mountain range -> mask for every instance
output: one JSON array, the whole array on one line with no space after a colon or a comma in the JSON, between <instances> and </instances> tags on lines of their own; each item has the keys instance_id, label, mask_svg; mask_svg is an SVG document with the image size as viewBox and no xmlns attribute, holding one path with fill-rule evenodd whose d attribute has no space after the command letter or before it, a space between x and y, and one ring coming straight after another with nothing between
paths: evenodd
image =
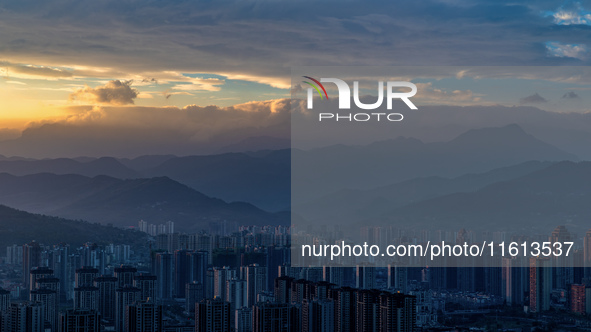
<instances>
[{"instance_id":1,"label":"mountain range","mask_svg":"<svg viewBox=\"0 0 591 332\"><path fill-rule=\"evenodd\" d=\"M45 173L22 176L16 176L4 173L0 177L0 203L28 211L73 219L82 219L87 221L120 226L136 225L140 219L156 224L163 223L169 220L174 221L177 229L188 232L206 229L209 224L225 220L239 224L251 224L260 225L289 223L287 214L266 212L248 203L239 202L227 203L223 200L209 197L187 186L165 177L130 179L124 180L102 175L93 177L72 174L60 175Z\"/></svg>"},{"instance_id":2,"label":"mountain range","mask_svg":"<svg viewBox=\"0 0 591 332\"><path fill-rule=\"evenodd\" d=\"M119 228L81 221L77 221L29 213L0 205L0 242L3 246L0 249L0 253L4 252L6 246L15 245L20 245L34 240L40 243L50 244L67 243L74 245L81 245L87 242L93 242L98 244L119 243L124 243L132 245L137 244L145 244L147 240L146 234L130 230L126 230Z\"/></svg>"},{"instance_id":3,"label":"mountain range","mask_svg":"<svg viewBox=\"0 0 591 332\"><path fill-rule=\"evenodd\" d=\"M292 202L298 204L315 199L342 189L369 189L419 177L432 176L455 177L470 173L481 173L497 168L510 166L532 160L549 161L578 160L577 156L563 151L526 133L522 128L516 125L502 127L486 128L470 130L450 141L445 142L425 143L417 139L400 137L392 140L381 141L362 146L351 146L337 145L306 151L294 151L292 158Z\"/></svg>"},{"instance_id":4,"label":"mountain range","mask_svg":"<svg viewBox=\"0 0 591 332\"><path fill-rule=\"evenodd\" d=\"M487 230L508 230L530 234L534 231L550 233L557 225L566 225L571 232L578 233L587 231L590 227L591 213L589 206L591 199L591 162L572 162L567 161L557 163L522 176L490 184L472 192L460 192L447 194L387 210L372 220L383 224L410 225L432 229L447 229L456 231L461 228Z\"/></svg>"},{"instance_id":5,"label":"mountain range","mask_svg":"<svg viewBox=\"0 0 591 332\"><path fill-rule=\"evenodd\" d=\"M426 177L421 177L367 190L353 189L344 189L300 205L295 206L294 210L303 217L320 220L332 219L344 222L351 222L360 218L377 217L396 208L450 194L456 193L473 192L492 184L517 178L548 167L554 162L529 161L521 164L496 169L482 173L468 174L453 178L448 178L436 176Z\"/></svg>"},{"instance_id":6,"label":"mountain range","mask_svg":"<svg viewBox=\"0 0 591 332\"><path fill-rule=\"evenodd\" d=\"M577 157L529 135L516 124L502 127L473 129L447 142L426 143L416 139L403 137L362 146L335 145L306 151L285 149L197 156L150 155L133 158L88 157L48 159L0 158L0 200L1 204L31 212L118 226L134 225L141 219L154 224L175 221L177 229L188 232L198 231L223 220L238 224L289 224L289 213L267 211L288 211L292 200L299 216L307 219L334 218L350 224L364 218L390 223L404 222L423 223L430 220L452 221L457 224L480 218L501 225L517 221L503 215L508 221L496 221L495 195L502 195L504 204L519 201L520 185L495 191L491 189L543 171L559 172L564 165L580 165L572 163L556 163L564 160L577 161ZM585 214L579 206L583 201L572 201L559 205L541 200L549 210L540 218L553 223L557 220L576 219ZM509 205L504 211L515 211L514 218L533 219L526 211L538 211L531 193L527 194L533 205L524 210ZM562 194L546 188L554 200L564 200ZM579 213L571 216L562 208L568 206ZM554 175L545 173L549 180ZM460 209L464 204L470 208Z\"/></svg>"},{"instance_id":7,"label":"mountain range","mask_svg":"<svg viewBox=\"0 0 591 332\"><path fill-rule=\"evenodd\" d=\"M455 177L470 173L479 173L532 160L546 161L579 160L576 156L561 150L530 135L516 124L502 127L483 128L470 130L452 140L445 142L426 143L413 138L400 137L363 146L351 146L335 145L306 151L289 149L252 152L236 152L194 156L150 155L133 158L65 158L36 160L15 158L0 158L0 172L16 175L27 175L40 173L77 174L92 177L103 175L123 179L166 177L186 185L211 197L219 198L229 202L247 202L267 211L287 211L292 203L300 204L345 189L365 190L416 178L430 176ZM305 188L299 188L298 183L306 183ZM270 142L274 144L283 144L286 142ZM291 182L295 184L290 194Z\"/></svg>"}]
</instances>

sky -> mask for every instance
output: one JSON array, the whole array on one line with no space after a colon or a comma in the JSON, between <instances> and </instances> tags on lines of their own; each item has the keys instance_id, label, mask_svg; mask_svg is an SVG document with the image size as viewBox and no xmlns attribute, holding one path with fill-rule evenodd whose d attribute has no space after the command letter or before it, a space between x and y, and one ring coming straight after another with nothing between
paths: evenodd
<instances>
[{"instance_id":1,"label":"sky","mask_svg":"<svg viewBox=\"0 0 591 332\"><path fill-rule=\"evenodd\" d=\"M0 154L14 155L49 156L52 144L70 146L53 150L65 156L110 154L108 147L87 149L83 142L110 145L126 141L126 148L112 153L121 155L130 154L141 145L161 145L160 153L180 142L199 142L200 146L229 144L250 136L289 137L289 103L292 66L587 66L591 60L591 2L525 1L506 2L469 0L415 1L408 3L385 1L107 1L24 0L0 2L0 141L16 141L4 152L0 143ZM472 92L469 82L426 75L415 80L432 95L453 96L474 103L510 105L531 105L551 111L588 111L584 106L570 107L561 102L565 99L584 101L586 90L578 88L589 79L574 70L572 76L564 78L559 91L519 91L504 83L503 99L488 90ZM187 154L192 152L188 144L174 153ZM36 151L28 150L36 142L46 143ZM498 73L488 71L477 77L492 77ZM454 74L461 75L461 67Z\"/></svg>"}]
</instances>

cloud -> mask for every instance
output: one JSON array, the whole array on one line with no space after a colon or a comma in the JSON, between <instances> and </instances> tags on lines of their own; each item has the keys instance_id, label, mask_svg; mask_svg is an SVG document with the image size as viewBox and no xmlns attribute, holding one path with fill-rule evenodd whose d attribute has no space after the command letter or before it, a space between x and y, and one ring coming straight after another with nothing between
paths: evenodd
<instances>
[{"instance_id":1,"label":"cloud","mask_svg":"<svg viewBox=\"0 0 591 332\"><path fill-rule=\"evenodd\" d=\"M546 48L549 55L555 57L569 58L573 58L581 60L586 60L588 53L588 49L586 45L582 44L562 44L558 42L546 42Z\"/></svg>"},{"instance_id":2,"label":"cloud","mask_svg":"<svg viewBox=\"0 0 591 332\"><path fill-rule=\"evenodd\" d=\"M46 70L48 75L65 75L133 79L157 78L159 83L164 72L221 74L231 79L243 79L289 89L289 67L305 65L454 65L469 63L473 65L546 65L568 63L569 57L549 56L543 44L549 40L558 40L568 45L589 44L591 38L586 31L566 25L557 30L553 19L540 14L556 8L553 2L430 1L407 2L402 11L399 3L382 1L370 6L362 2L347 2L343 4L332 1L321 2L301 1L271 1L261 5L239 1L229 1L222 6L209 2L151 2L141 6L109 0L86 3L82 6L70 0L59 0L50 5L39 0L23 0L18 4L0 4L0 50L5 61L40 64L49 68L61 67L61 72ZM494 38L480 38L493 33Z\"/></svg>"},{"instance_id":3,"label":"cloud","mask_svg":"<svg viewBox=\"0 0 591 332\"><path fill-rule=\"evenodd\" d=\"M172 92L171 89L167 89L167 90L161 92L161 94L166 98L164 99L168 99L171 97L175 95L187 95L192 96L193 94L189 92L185 91L176 92Z\"/></svg>"},{"instance_id":4,"label":"cloud","mask_svg":"<svg viewBox=\"0 0 591 332\"><path fill-rule=\"evenodd\" d=\"M580 99L580 96L573 91L571 91L566 93L560 98L565 99Z\"/></svg>"},{"instance_id":5,"label":"cloud","mask_svg":"<svg viewBox=\"0 0 591 332\"><path fill-rule=\"evenodd\" d=\"M535 104L546 103L547 101L546 99L541 96L536 92L534 94L520 99L520 103L523 104Z\"/></svg>"},{"instance_id":6,"label":"cloud","mask_svg":"<svg viewBox=\"0 0 591 332\"><path fill-rule=\"evenodd\" d=\"M22 136L12 141L0 142L0 153L6 155L23 155L41 157L103 156L107 155L125 157L149 154L173 154L182 155L217 152L222 148L248 138L266 136L286 139L290 137L290 99L273 100L252 102L225 107L213 105L207 106L189 105L181 108L175 107L118 106L110 105L97 106L83 105L74 105L66 107L68 115L59 120L48 120L31 124L22 132ZM12 138L16 135L11 132Z\"/></svg>"},{"instance_id":7,"label":"cloud","mask_svg":"<svg viewBox=\"0 0 591 332\"><path fill-rule=\"evenodd\" d=\"M49 79L68 78L73 76L73 72L61 68L37 65L13 64L3 60L0 64L3 68L2 71L2 75L9 77L21 78L30 79L35 79L44 78Z\"/></svg>"},{"instance_id":8,"label":"cloud","mask_svg":"<svg viewBox=\"0 0 591 332\"><path fill-rule=\"evenodd\" d=\"M570 9L562 8L554 12L549 12L549 15L554 18L554 23L558 25L591 25L591 12L586 10L579 4L575 4L575 7Z\"/></svg>"},{"instance_id":9,"label":"cloud","mask_svg":"<svg viewBox=\"0 0 591 332\"><path fill-rule=\"evenodd\" d=\"M138 97L139 91L135 89L131 88L131 81L126 81L122 82L119 80L114 80L107 83L106 85L93 88L87 86L79 89L69 95L70 102L76 100L83 102L88 102L94 104L102 104L121 105L134 104L134 99Z\"/></svg>"},{"instance_id":10,"label":"cloud","mask_svg":"<svg viewBox=\"0 0 591 332\"><path fill-rule=\"evenodd\" d=\"M458 104L479 102L481 98L477 96L470 90L457 90L447 91L434 87L430 81L429 83L416 83L417 89L416 98L422 102L442 104L440 105L449 104L453 104L458 105Z\"/></svg>"},{"instance_id":11,"label":"cloud","mask_svg":"<svg viewBox=\"0 0 591 332\"><path fill-rule=\"evenodd\" d=\"M17 129L1 128L0 131L0 141L15 139L21 136L21 131Z\"/></svg>"},{"instance_id":12,"label":"cloud","mask_svg":"<svg viewBox=\"0 0 591 332\"><path fill-rule=\"evenodd\" d=\"M190 78L188 84L177 84L171 88L175 90L190 91L219 91L222 89L218 86L224 84L224 81L216 78Z\"/></svg>"}]
</instances>

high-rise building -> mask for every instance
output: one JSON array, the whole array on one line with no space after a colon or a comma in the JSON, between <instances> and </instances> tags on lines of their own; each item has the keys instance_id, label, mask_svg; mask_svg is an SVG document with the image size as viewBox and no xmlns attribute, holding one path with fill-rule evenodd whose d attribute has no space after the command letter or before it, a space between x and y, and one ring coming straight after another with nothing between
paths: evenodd
<instances>
[{"instance_id":1,"label":"high-rise building","mask_svg":"<svg viewBox=\"0 0 591 332\"><path fill-rule=\"evenodd\" d=\"M35 289L30 292L30 298L31 302L37 302L41 304L43 309L43 316L46 321L50 323L52 330L57 330L58 324L58 306L56 305L58 302L58 296L56 291L43 288L41 289Z\"/></svg>"},{"instance_id":2,"label":"high-rise building","mask_svg":"<svg viewBox=\"0 0 591 332\"><path fill-rule=\"evenodd\" d=\"M257 294L266 290L266 278L267 274L266 271L266 267L259 266L258 264L252 264L245 267L245 272L247 284L247 300L248 306L255 305L256 301Z\"/></svg>"},{"instance_id":3,"label":"high-rise building","mask_svg":"<svg viewBox=\"0 0 591 332\"><path fill-rule=\"evenodd\" d=\"M75 270L75 287L77 287L92 286L94 282L94 279L99 276L99 272L98 269L91 267L86 266Z\"/></svg>"},{"instance_id":4,"label":"high-rise building","mask_svg":"<svg viewBox=\"0 0 591 332\"><path fill-rule=\"evenodd\" d=\"M293 280L295 279L287 276L282 276L274 279L274 291L275 301L279 303L291 303L290 293L291 295L291 287Z\"/></svg>"},{"instance_id":5,"label":"high-rise building","mask_svg":"<svg viewBox=\"0 0 591 332\"><path fill-rule=\"evenodd\" d=\"M572 312L579 314L586 314L587 311L586 306L586 286L582 284L572 284L570 291L570 308Z\"/></svg>"},{"instance_id":6,"label":"high-rise building","mask_svg":"<svg viewBox=\"0 0 591 332\"><path fill-rule=\"evenodd\" d=\"M313 288L314 284L310 281L302 279L292 281L291 286L291 293L290 295L291 303L297 304L298 303L303 303L304 300L312 300L314 296L313 295Z\"/></svg>"},{"instance_id":7,"label":"high-rise building","mask_svg":"<svg viewBox=\"0 0 591 332\"><path fill-rule=\"evenodd\" d=\"M302 271L303 275L302 277L307 280L314 282L318 282L323 280L323 271L322 267L304 267Z\"/></svg>"},{"instance_id":8,"label":"high-rise building","mask_svg":"<svg viewBox=\"0 0 591 332\"><path fill-rule=\"evenodd\" d=\"M33 241L33 242L23 245L23 284L26 286L30 285L30 272L33 268L41 266L41 257L42 249L37 242ZM26 290L30 291L30 287Z\"/></svg>"},{"instance_id":9,"label":"high-rise building","mask_svg":"<svg viewBox=\"0 0 591 332\"><path fill-rule=\"evenodd\" d=\"M583 242L584 248L584 254L583 252L584 258L584 277L587 278L591 278L591 229L589 229L586 233L584 239L584 244Z\"/></svg>"},{"instance_id":10,"label":"high-rise building","mask_svg":"<svg viewBox=\"0 0 591 332\"><path fill-rule=\"evenodd\" d=\"M262 302L256 304L253 308L253 332L295 332L300 330L298 322L299 315L296 310L298 309L293 306L288 304L268 302Z\"/></svg>"},{"instance_id":11,"label":"high-rise building","mask_svg":"<svg viewBox=\"0 0 591 332\"><path fill-rule=\"evenodd\" d=\"M10 294L10 292L4 289L0 288L0 330L3 330L4 323L5 323L9 307L11 303Z\"/></svg>"},{"instance_id":12,"label":"high-rise building","mask_svg":"<svg viewBox=\"0 0 591 332\"><path fill-rule=\"evenodd\" d=\"M331 290L330 296L335 302L335 325L336 331L349 332L354 332L356 325L356 290L349 287L340 288Z\"/></svg>"},{"instance_id":13,"label":"high-rise building","mask_svg":"<svg viewBox=\"0 0 591 332\"><path fill-rule=\"evenodd\" d=\"M194 313L196 303L204 299L204 292L203 285L198 282L194 282L190 283L187 283L185 289L185 301L186 311L190 313Z\"/></svg>"},{"instance_id":14,"label":"high-rise building","mask_svg":"<svg viewBox=\"0 0 591 332\"><path fill-rule=\"evenodd\" d=\"M226 280L236 279L236 270L230 268L226 266L221 268L215 267L214 270L214 297L218 297L224 299L226 298Z\"/></svg>"},{"instance_id":15,"label":"high-rise building","mask_svg":"<svg viewBox=\"0 0 591 332\"><path fill-rule=\"evenodd\" d=\"M116 292L115 320L116 331L124 331L125 326L125 322L126 308L131 305L140 300L141 290L138 288L128 286L126 287L117 289Z\"/></svg>"},{"instance_id":16,"label":"high-rise building","mask_svg":"<svg viewBox=\"0 0 591 332\"><path fill-rule=\"evenodd\" d=\"M99 304L99 288L92 286L82 286L74 288L74 309L85 310L98 310Z\"/></svg>"},{"instance_id":17,"label":"high-rise building","mask_svg":"<svg viewBox=\"0 0 591 332\"><path fill-rule=\"evenodd\" d=\"M306 299L302 305L302 332L335 332L334 302L331 300L316 300L308 301Z\"/></svg>"},{"instance_id":18,"label":"high-rise building","mask_svg":"<svg viewBox=\"0 0 591 332\"><path fill-rule=\"evenodd\" d=\"M252 308L242 307L234 311L235 332L252 332Z\"/></svg>"},{"instance_id":19,"label":"high-rise building","mask_svg":"<svg viewBox=\"0 0 591 332\"><path fill-rule=\"evenodd\" d=\"M40 303L11 303L5 316L4 329L3 331L18 332L44 332L44 322L45 322L43 305Z\"/></svg>"},{"instance_id":20,"label":"high-rise building","mask_svg":"<svg viewBox=\"0 0 591 332\"><path fill-rule=\"evenodd\" d=\"M0 288L0 318L6 313L10 305L11 301L10 297L10 293L9 291L2 288ZM1 324L0 327L1 329Z\"/></svg>"},{"instance_id":21,"label":"high-rise building","mask_svg":"<svg viewBox=\"0 0 591 332\"><path fill-rule=\"evenodd\" d=\"M23 246L11 245L13 246L7 246L6 249L6 263L10 265L22 265L23 263Z\"/></svg>"},{"instance_id":22,"label":"high-rise building","mask_svg":"<svg viewBox=\"0 0 591 332\"><path fill-rule=\"evenodd\" d=\"M58 295L57 301L58 300L57 304L59 304L59 296L60 292L61 284L59 279L54 277L44 277L36 279L36 283L37 289L42 288L44 288L56 291Z\"/></svg>"},{"instance_id":23,"label":"high-rise building","mask_svg":"<svg viewBox=\"0 0 591 332\"><path fill-rule=\"evenodd\" d=\"M53 253L53 265L54 273L55 277L59 279L60 285L60 302L63 302L71 298L73 290L73 286L71 282L72 277L70 272L72 267L68 258L69 258L70 249L68 245L59 245L54 249Z\"/></svg>"},{"instance_id":24,"label":"high-rise building","mask_svg":"<svg viewBox=\"0 0 591 332\"><path fill-rule=\"evenodd\" d=\"M505 300L508 305L523 305L525 300L525 295L529 288L529 282L528 278L529 274L528 268L523 266L525 265L519 261L526 258L521 257L505 257L502 261L502 294Z\"/></svg>"},{"instance_id":25,"label":"high-rise building","mask_svg":"<svg viewBox=\"0 0 591 332\"><path fill-rule=\"evenodd\" d=\"M185 291L185 285L190 282L190 267L190 258L188 250L176 250L174 254L174 296L178 298L183 298Z\"/></svg>"},{"instance_id":26,"label":"high-rise building","mask_svg":"<svg viewBox=\"0 0 591 332\"><path fill-rule=\"evenodd\" d=\"M356 288L361 289L372 289L376 288L376 267L362 266L358 265L356 268Z\"/></svg>"},{"instance_id":27,"label":"high-rise building","mask_svg":"<svg viewBox=\"0 0 591 332\"><path fill-rule=\"evenodd\" d=\"M137 272L137 270L135 267L127 265L121 265L121 266L114 269L114 275L118 280L118 288L123 288L127 286L132 286L133 284L134 277Z\"/></svg>"},{"instance_id":28,"label":"high-rise building","mask_svg":"<svg viewBox=\"0 0 591 332\"><path fill-rule=\"evenodd\" d=\"M532 257L530 260L530 278L529 282L530 310L532 312L540 312L549 310L550 306L550 298L552 287L552 274L551 263L548 258Z\"/></svg>"},{"instance_id":29,"label":"high-rise building","mask_svg":"<svg viewBox=\"0 0 591 332\"><path fill-rule=\"evenodd\" d=\"M342 287L345 286L345 278L344 274L345 272L345 268L341 267L323 267L323 280L329 282L338 286L338 287Z\"/></svg>"},{"instance_id":30,"label":"high-rise building","mask_svg":"<svg viewBox=\"0 0 591 332\"><path fill-rule=\"evenodd\" d=\"M139 301L132 305L127 306L125 320L125 331L130 332L159 332L163 331L163 323L162 306L155 303L151 300Z\"/></svg>"},{"instance_id":31,"label":"high-rise building","mask_svg":"<svg viewBox=\"0 0 591 332\"><path fill-rule=\"evenodd\" d=\"M218 298L214 299L206 299L196 304L195 315L195 332L231 332L230 307L230 303Z\"/></svg>"},{"instance_id":32,"label":"high-rise building","mask_svg":"<svg viewBox=\"0 0 591 332\"><path fill-rule=\"evenodd\" d=\"M29 281L28 287L28 291L31 291L38 288L37 281L39 279L53 277L53 270L48 267L35 267L31 269L29 273L30 275L28 279Z\"/></svg>"},{"instance_id":33,"label":"high-rise building","mask_svg":"<svg viewBox=\"0 0 591 332\"><path fill-rule=\"evenodd\" d=\"M247 299L247 284L245 280L237 279L233 278L235 279L227 280L226 283L225 300L231 304L231 311L232 313L237 309L248 306Z\"/></svg>"},{"instance_id":34,"label":"high-rise building","mask_svg":"<svg viewBox=\"0 0 591 332\"><path fill-rule=\"evenodd\" d=\"M140 296L141 300L146 301L149 299L155 300L157 292L157 277L154 275L147 275L142 274L134 276L134 282L133 286L141 290L141 294Z\"/></svg>"},{"instance_id":35,"label":"high-rise building","mask_svg":"<svg viewBox=\"0 0 591 332\"><path fill-rule=\"evenodd\" d=\"M166 232L169 234L173 234L174 232L174 222L172 221L167 221L166 224Z\"/></svg>"},{"instance_id":36,"label":"high-rise building","mask_svg":"<svg viewBox=\"0 0 591 332\"><path fill-rule=\"evenodd\" d=\"M390 293L384 293L379 296L379 321L375 330L382 332L396 331L405 332L411 332L415 331L417 314L416 313L416 297L399 293L392 294Z\"/></svg>"},{"instance_id":37,"label":"high-rise building","mask_svg":"<svg viewBox=\"0 0 591 332\"><path fill-rule=\"evenodd\" d=\"M574 283L574 255L565 256L551 256L552 266L551 272L552 274L552 289L561 289L567 291L568 285ZM555 248L554 244L557 242L561 244L574 240L572 236L565 226L561 225L556 227L553 231L549 239L551 243L549 247Z\"/></svg>"},{"instance_id":38,"label":"high-rise building","mask_svg":"<svg viewBox=\"0 0 591 332\"><path fill-rule=\"evenodd\" d=\"M387 270L388 272L387 287L390 288L395 289L401 292L406 294L408 291L408 267L404 266L391 266L389 265Z\"/></svg>"},{"instance_id":39,"label":"high-rise building","mask_svg":"<svg viewBox=\"0 0 591 332\"><path fill-rule=\"evenodd\" d=\"M109 322L114 322L115 318L116 296L117 282L117 278L110 276L101 276L94 279L94 284L97 289L98 287L98 309L103 319Z\"/></svg>"},{"instance_id":40,"label":"high-rise building","mask_svg":"<svg viewBox=\"0 0 591 332\"><path fill-rule=\"evenodd\" d=\"M270 246L265 249L267 250L266 255L267 279L267 290L273 290L274 286L274 281L279 275L279 267L290 263L291 257L291 252L289 247L280 247Z\"/></svg>"},{"instance_id":41,"label":"high-rise building","mask_svg":"<svg viewBox=\"0 0 591 332\"><path fill-rule=\"evenodd\" d=\"M376 290L364 290L357 290L356 303L356 331L361 332L370 332L379 330L377 325L379 313L379 298L380 292Z\"/></svg>"},{"instance_id":42,"label":"high-rise building","mask_svg":"<svg viewBox=\"0 0 591 332\"><path fill-rule=\"evenodd\" d=\"M207 272L206 273L206 280L204 285L205 295L206 298L213 298L214 296L214 272L213 268L208 268Z\"/></svg>"},{"instance_id":43,"label":"high-rise building","mask_svg":"<svg viewBox=\"0 0 591 332\"><path fill-rule=\"evenodd\" d=\"M155 260L156 266L155 271L156 269L157 285L158 283L157 289L158 299L171 299L173 296L173 261L172 254L168 253L158 253Z\"/></svg>"},{"instance_id":44,"label":"high-rise building","mask_svg":"<svg viewBox=\"0 0 591 332\"><path fill-rule=\"evenodd\" d=\"M319 300L325 300L329 299L329 294L332 289L336 288L336 285L330 283L325 281L319 281L321 282L314 283L312 286L312 291L314 298L315 298Z\"/></svg>"},{"instance_id":45,"label":"high-rise building","mask_svg":"<svg viewBox=\"0 0 591 332\"><path fill-rule=\"evenodd\" d=\"M143 232L148 233L148 223L146 221L140 220L138 223L138 227L139 231Z\"/></svg>"},{"instance_id":46,"label":"high-rise building","mask_svg":"<svg viewBox=\"0 0 591 332\"><path fill-rule=\"evenodd\" d=\"M79 310L68 310L64 313L60 313L59 322L59 332L101 332L100 320L100 316L98 311L94 310L78 309Z\"/></svg>"},{"instance_id":47,"label":"high-rise building","mask_svg":"<svg viewBox=\"0 0 591 332\"><path fill-rule=\"evenodd\" d=\"M204 285L206 284L206 278L208 267L209 253L206 251L197 251L193 252L188 252L190 264L190 282L196 281Z\"/></svg>"}]
</instances>

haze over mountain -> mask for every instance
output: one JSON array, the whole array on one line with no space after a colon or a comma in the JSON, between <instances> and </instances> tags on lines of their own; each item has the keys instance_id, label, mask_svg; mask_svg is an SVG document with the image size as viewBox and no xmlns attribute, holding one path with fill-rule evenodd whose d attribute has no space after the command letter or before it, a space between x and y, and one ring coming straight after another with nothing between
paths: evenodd
<instances>
[{"instance_id":1,"label":"haze over mountain","mask_svg":"<svg viewBox=\"0 0 591 332\"><path fill-rule=\"evenodd\" d=\"M19 245L35 240L40 243L50 244L67 243L73 245L81 245L87 242L93 242L99 244L107 244L111 243L120 244L144 244L147 239L146 234L134 231L80 221L69 220L61 218L28 213L0 205L0 243L2 243L2 247L0 247L0 254L5 251L6 247L14 244Z\"/></svg>"},{"instance_id":2,"label":"haze over mountain","mask_svg":"<svg viewBox=\"0 0 591 332\"><path fill-rule=\"evenodd\" d=\"M280 138L268 136L258 136L256 137L250 137L242 140L236 143L225 146L220 149L218 153L235 152L246 152L264 150L277 150L286 149L290 148L290 140L287 138Z\"/></svg>"},{"instance_id":3,"label":"haze over mountain","mask_svg":"<svg viewBox=\"0 0 591 332\"><path fill-rule=\"evenodd\" d=\"M290 204L290 150L278 150L276 151L261 151L257 153L230 153L215 155L180 157L170 159L155 167L144 172L145 176L165 176L190 186L213 197L220 197L227 201L246 201L267 210L274 211L286 210Z\"/></svg>"},{"instance_id":4,"label":"haze over mountain","mask_svg":"<svg viewBox=\"0 0 591 332\"><path fill-rule=\"evenodd\" d=\"M105 175L120 178L131 178L140 177L139 173L127 167L114 158L108 157L97 158L89 161L83 161L67 158L32 160L0 160L0 172L4 172L15 175L24 175L40 173L67 174L76 174L90 176Z\"/></svg>"},{"instance_id":5,"label":"haze over mountain","mask_svg":"<svg viewBox=\"0 0 591 332\"><path fill-rule=\"evenodd\" d=\"M430 106L421 106L419 111L406 114L404 120L398 126L359 126L359 124L339 123L334 130L341 129L340 134L335 134L333 128L329 125L302 127L295 131L294 135L301 136L300 145L294 146L306 150L311 148L335 144L354 145L352 144L365 145L375 141L392 139L393 135L417 138L424 142L442 142L449 141L470 130L488 127L501 127L513 124L517 124L528 133L543 141L586 160L591 160L591 152L588 148L591 144L591 112L574 113L544 111L536 107L528 106L517 106L509 107L497 105L493 106L455 106L434 105ZM562 103L570 103L573 101L561 100ZM582 106L586 104L579 100ZM320 146L317 142L324 142ZM342 134L347 131L351 134Z\"/></svg>"},{"instance_id":6,"label":"haze over mountain","mask_svg":"<svg viewBox=\"0 0 591 332\"><path fill-rule=\"evenodd\" d=\"M284 211L290 207L291 163L293 154L295 176L303 176L302 180L309 184L300 196L295 189L294 202L302 203L345 188L363 190L425 176L455 177L469 173L479 173L532 160L549 161L577 160L576 156L565 152L528 134L515 124L503 127L473 129L447 142L425 143L417 139L400 137L363 146L350 146L336 145L307 151L297 150L277 150L180 157L169 155L148 155L131 159L93 158L29 160L0 160L0 171L16 175L32 174L45 172L59 174L78 174L89 176L106 175L122 179L166 176L209 196L219 198L229 202L237 201L248 202L268 211Z\"/></svg>"},{"instance_id":7,"label":"haze over mountain","mask_svg":"<svg viewBox=\"0 0 591 332\"><path fill-rule=\"evenodd\" d=\"M591 220L591 210L589 204L591 197L591 162L581 162L577 163L564 161L517 178L492 184L473 192L450 194L392 209L383 214L377 219L381 224L402 225L414 225L431 229L457 230L461 228L493 231L506 230L528 234L537 231L549 233L558 225L566 225L571 232L583 232L589 229L589 220Z\"/></svg>"},{"instance_id":8,"label":"haze over mountain","mask_svg":"<svg viewBox=\"0 0 591 332\"><path fill-rule=\"evenodd\" d=\"M400 137L396 139L377 142L363 146L348 146L338 145L306 151L295 151L292 159L293 175L292 198L294 202L301 203L345 188L369 189L418 177L431 176L454 177L469 173L482 172L534 160L547 161L578 160L578 158L532 136L515 124L501 127L473 129L447 142L425 143L417 139Z\"/></svg>"},{"instance_id":9,"label":"haze over mountain","mask_svg":"<svg viewBox=\"0 0 591 332\"><path fill-rule=\"evenodd\" d=\"M170 121L162 115L162 111L142 108L133 114L144 117L146 113L156 113L153 126L137 128L137 122L121 124L121 127L113 128L97 119L95 123L51 123L27 128L21 137L0 141L0 154L7 156L21 156L29 158L51 158L85 156L95 157L110 156L121 158L131 158L142 155L173 154L180 156L254 151L259 150L285 148L290 134L288 103L277 101L281 106L281 116L276 118L269 127L254 127L259 119L254 116L252 126L229 131L213 137L206 141L193 141L192 136L195 132L178 134L178 123L190 122L194 121L193 115L180 119L168 128L160 129L160 123ZM531 106L462 106L429 105L421 107L419 111L405 117L404 124L395 128L396 136L414 137L424 142L448 141L471 129L487 127L500 127L516 123L527 132L544 141L581 158L591 160L591 152L588 148L591 144L591 113L563 113L547 111ZM313 143L316 137L330 135L324 127L319 132L309 131L304 133ZM382 140L392 138L392 128L386 128L380 136ZM260 108L262 112L268 109L270 103L261 103ZM199 130L207 132L208 126L198 125ZM364 137L362 129L354 128L362 134L356 136ZM564 103L571 103L576 101L560 100ZM340 142L349 145L353 142ZM379 128L370 128L372 132ZM368 141L356 144L368 144ZM114 116L111 112L107 116Z\"/></svg>"},{"instance_id":10,"label":"haze over mountain","mask_svg":"<svg viewBox=\"0 0 591 332\"><path fill-rule=\"evenodd\" d=\"M275 225L289 223L286 214L274 214L263 211L250 204L241 202L227 203L219 199L209 197L187 186L165 177L143 179L123 180L105 176L91 178L78 175L57 175L45 173L19 177L7 174L0 174L0 203L28 211L74 219L81 219L104 224L112 224L118 226L135 226L140 219L156 224L163 223L169 220L174 221L177 229L188 232L206 229L213 222L226 221L241 224Z\"/></svg>"},{"instance_id":11,"label":"haze over mountain","mask_svg":"<svg viewBox=\"0 0 591 332\"><path fill-rule=\"evenodd\" d=\"M516 178L550 166L552 162L529 161L521 164L496 169L483 173L463 175L455 178L447 178L436 176L417 178L393 184L367 190L351 189L344 189L298 206L294 208L301 216L318 220L339 220L343 222L357 221L361 218L377 217L395 208L449 194L465 192L472 192L491 184Z\"/></svg>"}]
</instances>

